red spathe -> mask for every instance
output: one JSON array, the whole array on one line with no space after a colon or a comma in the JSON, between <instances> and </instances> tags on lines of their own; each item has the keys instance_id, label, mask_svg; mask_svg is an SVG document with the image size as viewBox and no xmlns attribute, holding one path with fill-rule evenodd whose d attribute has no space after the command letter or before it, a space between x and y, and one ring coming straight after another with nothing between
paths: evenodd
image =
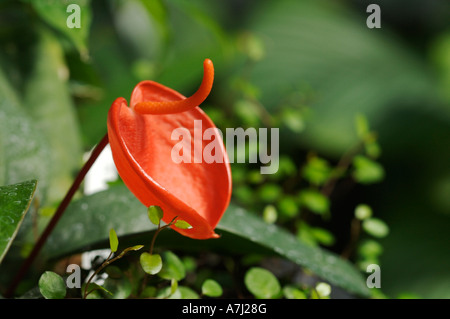
<instances>
[{"instance_id":1,"label":"red spathe","mask_svg":"<svg viewBox=\"0 0 450 319\"><path fill-rule=\"evenodd\" d=\"M200 135L194 133L194 121L200 120L202 124L202 137L205 130L209 128L215 128L214 124L206 114L197 106L181 113L167 114L143 114L136 112L133 108L137 103L151 101L157 102L185 100L184 96L173 90L155 82L149 81L143 81L138 84L133 91L129 108L125 99L121 98L116 99L109 110L108 119L108 135L114 160L120 176L132 193L147 207L153 205L161 206L164 213L163 221L168 223L176 216L181 220L188 222L193 228L187 229L172 228L183 235L196 239L206 239L219 237L214 230L228 206L231 195L231 170L227 159L220 163L175 163L171 157L172 148L181 140L171 140L173 130L184 127L191 132L191 151L198 142L203 147L211 141L195 141ZM221 151L226 159L225 148L221 140Z\"/></svg>"}]
</instances>

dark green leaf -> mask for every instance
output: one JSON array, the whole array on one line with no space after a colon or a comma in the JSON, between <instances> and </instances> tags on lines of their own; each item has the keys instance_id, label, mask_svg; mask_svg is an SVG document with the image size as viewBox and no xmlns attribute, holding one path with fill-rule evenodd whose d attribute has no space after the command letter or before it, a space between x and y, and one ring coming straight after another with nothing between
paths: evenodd
<instances>
[{"instance_id":1,"label":"dark green leaf","mask_svg":"<svg viewBox=\"0 0 450 319\"><path fill-rule=\"evenodd\" d=\"M0 67L0 172L0 185L8 185L18 183L27 180L35 179L39 181L35 196L42 202L45 200L50 173L50 166L47 160L50 149L42 133L38 130L29 114L25 111L19 101L18 97L8 82L6 76Z\"/></svg>"},{"instance_id":2,"label":"dark green leaf","mask_svg":"<svg viewBox=\"0 0 450 319\"><path fill-rule=\"evenodd\" d=\"M234 205L230 206L215 231L222 235L220 239L203 241L191 240L171 231L161 232L158 238L158 247L166 247L176 249L201 249L210 250L216 247L224 251L231 251L275 253L296 263L310 270L323 279L352 293L368 297L369 293L364 280L356 268L347 261L340 259L337 255L317 247L310 247L299 241L294 235L275 225L266 223L260 218ZM148 222L146 209L125 186L117 186L107 190L81 199L72 203L58 224L45 247L47 254L54 257L70 253L103 241L103 246L99 244L95 247L108 247L107 239L104 234L108 232L110 228L114 228L119 236L127 236L134 235L134 242L150 238L156 227ZM138 238L140 233L144 233L143 237ZM122 222L126 219L127 223Z\"/></svg>"},{"instance_id":3,"label":"dark green leaf","mask_svg":"<svg viewBox=\"0 0 450 319\"><path fill-rule=\"evenodd\" d=\"M41 28L39 32L39 37L32 49L33 57L26 84L24 88L23 105L28 114L33 120L35 126L42 134L51 149L46 155L45 161L49 163L50 173L48 198L50 202L61 200L73 182L73 172L79 169L82 158L80 132L76 116L74 103L70 94L68 84L69 71L65 63L63 48L56 38L48 30Z\"/></svg>"},{"instance_id":4,"label":"dark green leaf","mask_svg":"<svg viewBox=\"0 0 450 319\"><path fill-rule=\"evenodd\" d=\"M0 263L1 263L16 235L31 202L38 182L34 180L7 186L0 186Z\"/></svg>"},{"instance_id":5,"label":"dark green leaf","mask_svg":"<svg viewBox=\"0 0 450 319\"><path fill-rule=\"evenodd\" d=\"M39 280L39 288L42 295L47 299L63 299L66 295L66 286L64 281L62 277L55 273L47 270L44 274L42 274Z\"/></svg>"},{"instance_id":6,"label":"dark green leaf","mask_svg":"<svg viewBox=\"0 0 450 319\"><path fill-rule=\"evenodd\" d=\"M33 7L43 20L50 25L69 38L77 48L81 54L86 55L87 53L87 43L90 27L91 19L90 0L79 0L75 2L68 0L27 0ZM77 12L72 8L68 6L71 4L75 4L79 6L80 20L79 18L80 23L79 27L68 27L74 22L73 15Z\"/></svg>"},{"instance_id":7,"label":"dark green leaf","mask_svg":"<svg viewBox=\"0 0 450 319\"><path fill-rule=\"evenodd\" d=\"M433 108L437 111L439 105L437 87L433 76L427 72L424 63L414 55L408 47L400 42L390 32L376 33L364 26L365 21L348 6L344 3L289 0L285 1L267 1L254 14L248 27L254 33L264 35L262 39L266 50L265 58L254 65L250 81L259 88L262 94L260 98L269 112L276 110L289 92L307 92L300 83L307 83L307 88L313 88L315 95L311 99L311 115L300 138L291 137L292 141L298 140L302 145L339 156L355 143L354 120L355 114L362 113L373 122L385 127L390 124L396 125L395 121L401 117L391 117L387 122L387 114L404 107L414 107L421 108L425 105L435 104Z\"/></svg>"},{"instance_id":8,"label":"dark green leaf","mask_svg":"<svg viewBox=\"0 0 450 319\"><path fill-rule=\"evenodd\" d=\"M163 266L161 270L158 275L162 278L170 280L174 279L178 281L182 280L186 275L184 265L180 259L173 253L169 251L167 251L162 254L163 260Z\"/></svg>"}]
</instances>

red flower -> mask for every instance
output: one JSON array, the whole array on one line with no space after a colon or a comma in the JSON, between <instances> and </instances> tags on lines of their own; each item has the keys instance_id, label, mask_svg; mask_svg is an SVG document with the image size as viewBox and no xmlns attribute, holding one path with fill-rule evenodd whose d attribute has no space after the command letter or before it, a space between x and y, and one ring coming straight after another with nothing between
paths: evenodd
<instances>
[{"instance_id":1,"label":"red flower","mask_svg":"<svg viewBox=\"0 0 450 319\"><path fill-rule=\"evenodd\" d=\"M176 216L192 225L191 229L180 229L170 226L175 230L185 236L197 239L219 238L214 231L229 203L231 194L231 172L222 139L219 144L224 157L223 163L214 162L188 163L175 163L171 157L173 146L181 141L171 139L172 132L176 129L183 127L188 129L193 137L191 142L193 146L198 135L194 134L194 121L202 121L202 135L207 128L216 128L210 118L198 107L206 98L211 90L214 76L214 69L211 60L204 60L204 76L201 86L195 94L188 98L173 90L152 81L142 81L133 89L129 108L124 98L119 98L114 101L108 113L108 135L114 160L120 176L129 189L145 206L158 205L164 210L163 222L169 223ZM206 142L202 140L200 145L204 148Z\"/></svg>"}]
</instances>

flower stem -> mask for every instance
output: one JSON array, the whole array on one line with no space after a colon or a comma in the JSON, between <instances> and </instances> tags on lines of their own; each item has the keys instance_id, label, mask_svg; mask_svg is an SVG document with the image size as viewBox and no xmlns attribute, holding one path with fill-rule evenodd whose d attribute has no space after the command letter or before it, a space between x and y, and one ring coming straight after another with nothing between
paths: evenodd
<instances>
[{"instance_id":1,"label":"flower stem","mask_svg":"<svg viewBox=\"0 0 450 319\"><path fill-rule=\"evenodd\" d=\"M87 290L93 278L102 270L107 266L117 259L118 259L118 257L114 258L111 261L110 258L112 257L113 253L112 251L102 264L90 277L87 282L85 286L83 297L83 299L86 299L87 297L94 289L88 292Z\"/></svg>"},{"instance_id":2,"label":"flower stem","mask_svg":"<svg viewBox=\"0 0 450 319\"><path fill-rule=\"evenodd\" d=\"M161 227L160 223L159 222L158 227L153 236L149 251L150 256L151 255L153 254L154 246L156 239L156 238L161 231L171 226L175 222L178 217L179 216L175 216L170 223L165 225ZM142 292L147 284L148 279L148 275L149 274L145 273L139 293L139 294L142 293Z\"/></svg>"},{"instance_id":3,"label":"flower stem","mask_svg":"<svg viewBox=\"0 0 450 319\"><path fill-rule=\"evenodd\" d=\"M95 161L106 146L109 143L108 134L105 135L93 150L88 160L84 165L78 174L72 185L61 202L52 218L34 246L33 249L24 262L13 280L5 294L6 299L12 297L18 285L26 274L54 228L66 209L83 180Z\"/></svg>"}]
</instances>

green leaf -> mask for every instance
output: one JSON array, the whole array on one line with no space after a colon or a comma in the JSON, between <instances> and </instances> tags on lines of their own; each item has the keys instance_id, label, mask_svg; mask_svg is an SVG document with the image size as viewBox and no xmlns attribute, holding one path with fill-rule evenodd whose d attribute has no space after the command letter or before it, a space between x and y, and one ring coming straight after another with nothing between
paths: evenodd
<instances>
[{"instance_id":1,"label":"green leaf","mask_svg":"<svg viewBox=\"0 0 450 319\"><path fill-rule=\"evenodd\" d=\"M151 205L153 206L149 206L147 212L148 212L148 216L151 222L155 225L159 225L161 220L163 217L163 210L160 208L162 207Z\"/></svg>"},{"instance_id":2,"label":"green leaf","mask_svg":"<svg viewBox=\"0 0 450 319\"><path fill-rule=\"evenodd\" d=\"M329 210L329 201L327 197L322 194L318 191L311 189L302 190L299 194L299 200L301 204L313 212L319 214L326 214Z\"/></svg>"},{"instance_id":3,"label":"green leaf","mask_svg":"<svg viewBox=\"0 0 450 319\"><path fill-rule=\"evenodd\" d=\"M0 67L0 172L0 185L8 185L34 179L40 181L34 196L42 202L45 200L48 185L50 166L48 162L48 157L51 151L42 133L37 128L33 120L30 116L23 108L19 101L18 97L8 82L7 78Z\"/></svg>"},{"instance_id":4,"label":"green leaf","mask_svg":"<svg viewBox=\"0 0 450 319\"><path fill-rule=\"evenodd\" d=\"M277 212L276 208L272 205L268 205L264 208L263 213L263 217L264 221L270 224L272 224L276 222L277 218Z\"/></svg>"},{"instance_id":5,"label":"green leaf","mask_svg":"<svg viewBox=\"0 0 450 319\"><path fill-rule=\"evenodd\" d=\"M157 292L157 291L156 287L152 286L146 286L142 292L139 297L142 298L146 298L155 297Z\"/></svg>"},{"instance_id":6,"label":"green leaf","mask_svg":"<svg viewBox=\"0 0 450 319\"><path fill-rule=\"evenodd\" d=\"M219 297L222 295L223 291L221 285L216 281L212 279L208 279L203 282L201 290L203 295L211 297Z\"/></svg>"},{"instance_id":7,"label":"green leaf","mask_svg":"<svg viewBox=\"0 0 450 319\"><path fill-rule=\"evenodd\" d=\"M200 297L195 291L188 287L184 286L180 286L179 285L178 290L181 294L181 298L184 299L200 299Z\"/></svg>"},{"instance_id":8,"label":"green leaf","mask_svg":"<svg viewBox=\"0 0 450 319\"><path fill-rule=\"evenodd\" d=\"M381 181L384 177L384 171L383 166L376 162L362 155L359 155L354 158L353 162L354 168L353 176L359 183L366 184L370 184L375 183Z\"/></svg>"},{"instance_id":9,"label":"green leaf","mask_svg":"<svg viewBox=\"0 0 450 319\"><path fill-rule=\"evenodd\" d=\"M141 254L140 259L140 263L144 271L149 274L152 275L159 273L163 266L161 256L158 254L152 254L152 255L146 252L145 252Z\"/></svg>"},{"instance_id":10,"label":"green leaf","mask_svg":"<svg viewBox=\"0 0 450 319\"><path fill-rule=\"evenodd\" d=\"M372 215L372 211L371 207L365 204L359 204L355 209L355 217L360 220L364 220L371 217Z\"/></svg>"},{"instance_id":11,"label":"green leaf","mask_svg":"<svg viewBox=\"0 0 450 319\"><path fill-rule=\"evenodd\" d=\"M326 246L330 246L334 244L335 243L335 239L332 233L325 229L318 227L312 227L310 230L311 234L315 239L317 242L321 244Z\"/></svg>"},{"instance_id":12,"label":"green leaf","mask_svg":"<svg viewBox=\"0 0 450 319\"><path fill-rule=\"evenodd\" d=\"M173 225L176 227L182 229L189 229L193 227L187 222L183 220L176 220L175 224Z\"/></svg>"},{"instance_id":13,"label":"green leaf","mask_svg":"<svg viewBox=\"0 0 450 319\"><path fill-rule=\"evenodd\" d=\"M182 280L186 275L186 274L183 262L171 251L167 251L162 254L163 260L163 266L161 270L158 275L162 278L170 280L174 279L178 281Z\"/></svg>"},{"instance_id":14,"label":"green leaf","mask_svg":"<svg viewBox=\"0 0 450 319\"><path fill-rule=\"evenodd\" d=\"M269 203L275 202L275 201L282 195L283 191L282 189L278 184L268 183L261 186L258 191L259 198L264 202Z\"/></svg>"},{"instance_id":15,"label":"green leaf","mask_svg":"<svg viewBox=\"0 0 450 319\"><path fill-rule=\"evenodd\" d=\"M299 211L299 205L296 200L294 196L283 196L278 203L278 210L280 213L280 215L290 218L292 218L298 215Z\"/></svg>"},{"instance_id":16,"label":"green leaf","mask_svg":"<svg viewBox=\"0 0 450 319\"><path fill-rule=\"evenodd\" d=\"M0 186L0 263L1 263L11 244L16 236L25 215L30 205L38 182L35 180L25 182L6 186Z\"/></svg>"},{"instance_id":17,"label":"green leaf","mask_svg":"<svg viewBox=\"0 0 450 319\"><path fill-rule=\"evenodd\" d=\"M121 278L117 279L112 278L108 278L105 282L101 288L107 292L109 293L106 297L113 299L126 299L131 295L133 288L129 278L126 276L122 276Z\"/></svg>"},{"instance_id":18,"label":"green leaf","mask_svg":"<svg viewBox=\"0 0 450 319\"><path fill-rule=\"evenodd\" d=\"M39 288L42 295L47 299L63 299L66 295L66 286L64 281L62 277L55 273L50 271L46 271L46 272L42 274L39 280Z\"/></svg>"},{"instance_id":19,"label":"green leaf","mask_svg":"<svg viewBox=\"0 0 450 319\"><path fill-rule=\"evenodd\" d=\"M360 17L348 4L331 1L324 2L287 0L287 1L266 1L253 16L247 27L251 33L262 34L266 53L264 60L254 65L250 81L261 90L261 100L271 114L290 93L307 95L313 87L314 95L310 104L312 113L300 138L291 137L292 142L298 141L304 147L339 156L355 143L354 114L362 113L373 122L379 124L378 131L390 125L397 125L396 120L407 121L402 115L391 117L388 121L386 115L406 107L410 110L422 108L425 104L437 111L440 104L438 90L434 76L428 73L425 63L416 57L407 46L399 42L393 33L376 34L366 27ZM303 88L300 83L307 83L307 89Z\"/></svg>"},{"instance_id":20,"label":"green leaf","mask_svg":"<svg viewBox=\"0 0 450 319\"><path fill-rule=\"evenodd\" d=\"M118 279L122 277L123 276L123 272L122 271L118 266L112 265L108 265L105 270L105 271L110 278L114 279Z\"/></svg>"},{"instance_id":21,"label":"green leaf","mask_svg":"<svg viewBox=\"0 0 450 319\"><path fill-rule=\"evenodd\" d=\"M245 285L247 288L255 297L260 298L269 299L274 297L280 293L281 287L279 282L277 278L269 271L265 269L257 267L254 267L246 272L244 280Z\"/></svg>"},{"instance_id":22,"label":"green leaf","mask_svg":"<svg viewBox=\"0 0 450 319\"><path fill-rule=\"evenodd\" d=\"M87 54L87 43L91 21L90 0L79 0L75 2L68 0L25 0L30 3L34 9L43 20L70 39L83 56ZM73 22L72 18L75 13L74 9L67 7L71 4L75 4L79 6L80 20L80 27L69 28L68 21Z\"/></svg>"},{"instance_id":23,"label":"green leaf","mask_svg":"<svg viewBox=\"0 0 450 319\"><path fill-rule=\"evenodd\" d=\"M111 252L116 252L118 247L119 242L116 233L112 227L109 233L109 239Z\"/></svg>"},{"instance_id":24,"label":"green leaf","mask_svg":"<svg viewBox=\"0 0 450 319\"><path fill-rule=\"evenodd\" d=\"M298 224L297 233L297 237L300 241L309 246L314 247L318 246L318 243L312 232L312 227L304 221L300 221Z\"/></svg>"},{"instance_id":25,"label":"green leaf","mask_svg":"<svg viewBox=\"0 0 450 319\"><path fill-rule=\"evenodd\" d=\"M369 234L376 237L381 238L382 238L388 235L389 231L389 227L387 226L385 222L377 218L371 218L365 219L362 224L363 229Z\"/></svg>"},{"instance_id":26,"label":"green leaf","mask_svg":"<svg viewBox=\"0 0 450 319\"><path fill-rule=\"evenodd\" d=\"M171 231L161 233L158 238L158 246L173 250L178 249L185 251L202 249L210 251L215 249L226 252L276 254L308 269L324 280L349 292L361 296L370 296L369 291L361 274L352 264L333 253L318 247L311 247L301 242L291 233L273 224L268 224L259 217L231 203L215 231L221 235L220 239L200 241L190 239ZM95 248L103 248L108 247L108 240L105 236L110 228L114 228L119 237L130 238L130 243L147 240L152 236L151 232L156 230L156 226L149 225L146 209L125 186L116 186L108 190L84 197L71 203L50 237L44 249L48 257L54 258L79 251L86 247ZM83 227L78 227L83 220Z\"/></svg>"},{"instance_id":27,"label":"green leaf","mask_svg":"<svg viewBox=\"0 0 450 319\"><path fill-rule=\"evenodd\" d=\"M283 295L284 295L286 299L307 299L307 295L302 291L296 287L294 286L289 285L284 287L283 288Z\"/></svg>"},{"instance_id":28,"label":"green leaf","mask_svg":"<svg viewBox=\"0 0 450 319\"><path fill-rule=\"evenodd\" d=\"M308 157L308 161L302 171L302 174L304 178L314 185L317 186L323 185L329 178L331 174L332 170L328 162L324 159L320 158L316 156Z\"/></svg>"},{"instance_id":29,"label":"green leaf","mask_svg":"<svg viewBox=\"0 0 450 319\"><path fill-rule=\"evenodd\" d=\"M383 251L383 247L377 242L371 239L369 239L360 243L358 247L358 253L364 257L368 259L376 258L381 255Z\"/></svg>"},{"instance_id":30,"label":"green leaf","mask_svg":"<svg viewBox=\"0 0 450 319\"><path fill-rule=\"evenodd\" d=\"M68 68L66 64L63 48L54 35L46 29L40 27L37 41L31 49L33 56L30 62L29 73L24 87L23 100L23 106L27 113L33 120L35 126L42 134L51 149L45 159L49 164L50 171L49 182L48 201L52 203L61 200L73 182L73 174L79 169L82 158L80 131L75 111L75 106L69 91L68 78Z\"/></svg>"}]
</instances>

